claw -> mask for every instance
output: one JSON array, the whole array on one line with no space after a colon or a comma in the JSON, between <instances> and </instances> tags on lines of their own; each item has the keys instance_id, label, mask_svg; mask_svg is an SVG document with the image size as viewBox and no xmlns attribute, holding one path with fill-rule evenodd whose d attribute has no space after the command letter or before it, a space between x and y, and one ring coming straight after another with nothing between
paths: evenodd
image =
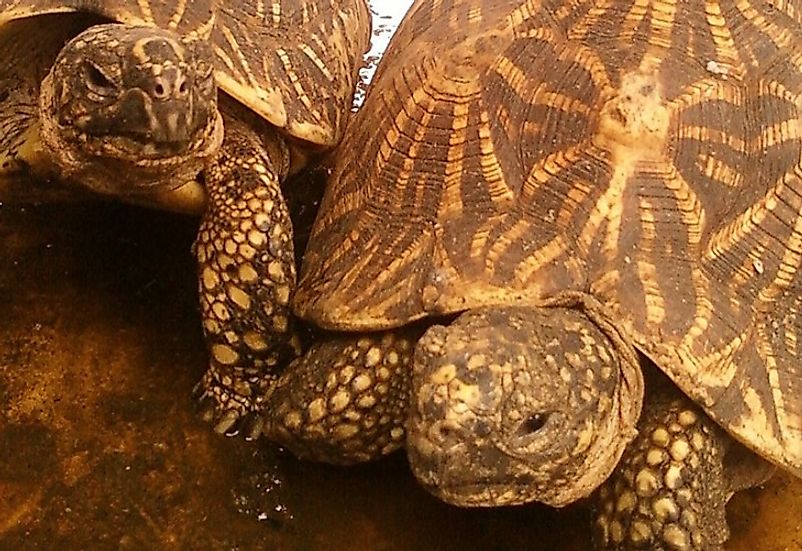
<instances>
[{"instance_id":1,"label":"claw","mask_svg":"<svg viewBox=\"0 0 802 551\"><path fill-rule=\"evenodd\" d=\"M214 431L220 434L229 434L229 430L237 424L237 422L240 418L240 416L236 411L232 410L228 410L217 423L214 427Z\"/></svg>"}]
</instances>

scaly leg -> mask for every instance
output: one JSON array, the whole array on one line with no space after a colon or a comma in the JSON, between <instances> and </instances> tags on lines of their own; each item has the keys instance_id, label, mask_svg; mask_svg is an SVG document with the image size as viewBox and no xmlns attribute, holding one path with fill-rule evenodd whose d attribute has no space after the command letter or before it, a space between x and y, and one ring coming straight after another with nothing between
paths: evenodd
<instances>
[{"instance_id":1,"label":"scaly leg","mask_svg":"<svg viewBox=\"0 0 802 551\"><path fill-rule=\"evenodd\" d=\"M289 158L288 148L278 132L259 123L247 124L240 118L248 116L230 106L223 110L225 118L225 137L220 155L204 173L209 202L194 247L199 265L199 287L204 328L210 359L210 366L196 390L205 404L204 417L213 423L217 432L226 432L236 427L244 416L260 411L260 399L278 376L279 368L299 353L289 305L296 281L291 221L280 187L280 182L286 174Z\"/></svg>"},{"instance_id":2,"label":"scaly leg","mask_svg":"<svg viewBox=\"0 0 802 551\"><path fill-rule=\"evenodd\" d=\"M336 464L350 464L374 459L400 448L406 440L404 427L407 415L411 360L418 331L406 328L391 332L331 337L318 340L304 356L295 360L286 370L267 399L262 413L263 433L271 440L289 449L299 457Z\"/></svg>"},{"instance_id":3,"label":"scaly leg","mask_svg":"<svg viewBox=\"0 0 802 551\"><path fill-rule=\"evenodd\" d=\"M686 397L666 382L661 389L647 389L646 405L639 426L639 436L629 445L616 470L596 494L594 529L595 542L598 549L701 550L707 551L720 550L729 536L725 506L735 491L763 483L774 471L773 467L732 439Z\"/></svg>"}]
</instances>

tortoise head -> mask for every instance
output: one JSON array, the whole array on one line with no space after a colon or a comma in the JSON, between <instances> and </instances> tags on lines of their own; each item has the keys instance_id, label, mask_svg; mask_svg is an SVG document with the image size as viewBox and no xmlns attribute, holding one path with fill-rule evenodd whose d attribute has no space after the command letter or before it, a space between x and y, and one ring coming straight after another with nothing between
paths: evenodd
<instances>
[{"instance_id":1,"label":"tortoise head","mask_svg":"<svg viewBox=\"0 0 802 551\"><path fill-rule=\"evenodd\" d=\"M101 192L123 195L154 189L175 188L195 176L209 156L216 152L222 140L222 119L219 114L211 48L203 41L189 41L169 31L118 24L105 24L91 27L67 43L58 56L43 84L40 96L40 115L42 122L42 138L64 173Z\"/></svg>"},{"instance_id":2,"label":"tortoise head","mask_svg":"<svg viewBox=\"0 0 802 551\"><path fill-rule=\"evenodd\" d=\"M626 365L623 356L634 357L632 349L622 351L609 336L579 310L565 308L506 307L465 312L449 326L432 326L419 341L415 352L408 434L408 453L415 476L434 495L458 506L498 506L538 501L554 506L563 506L591 493L611 472L633 434L642 399L642 380L638 365Z\"/></svg>"}]
</instances>

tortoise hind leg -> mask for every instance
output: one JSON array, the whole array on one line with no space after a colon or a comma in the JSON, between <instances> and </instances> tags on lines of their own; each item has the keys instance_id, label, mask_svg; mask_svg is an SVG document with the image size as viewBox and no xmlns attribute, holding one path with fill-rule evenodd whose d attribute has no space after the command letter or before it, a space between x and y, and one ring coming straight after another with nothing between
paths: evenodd
<instances>
[{"instance_id":1,"label":"tortoise hind leg","mask_svg":"<svg viewBox=\"0 0 802 551\"><path fill-rule=\"evenodd\" d=\"M639 434L627 449L613 474L594 495L594 541L597 549L704 550L719 550L729 537L725 506L734 492L764 482L775 471L772 466L730 438L724 431L673 386L669 388L647 390L647 401L639 426Z\"/></svg>"},{"instance_id":2,"label":"tortoise hind leg","mask_svg":"<svg viewBox=\"0 0 802 551\"><path fill-rule=\"evenodd\" d=\"M259 399L276 380L281 366L299 353L289 303L296 281L292 228L288 211L280 187L280 181L286 174L289 158L288 148L278 132L255 120L249 125L242 119L249 115L221 99L225 123L225 138L220 152L214 162L204 173L208 203L194 247L199 266L199 290L204 330L210 357L210 366L195 391L204 405L203 417L214 424L217 432L227 432L236 428L245 417L253 418L260 408Z\"/></svg>"},{"instance_id":3,"label":"tortoise hind leg","mask_svg":"<svg viewBox=\"0 0 802 551\"><path fill-rule=\"evenodd\" d=\"M316 341L308 351L289 366L265 401L262 417L264 434L271 440L287 448L301 458L337 464L351 464L374 459L400 448L404 444L412 357L417 333L412 329L405 328L391 332L325 337Z\"/></svg>"}]
</instances>

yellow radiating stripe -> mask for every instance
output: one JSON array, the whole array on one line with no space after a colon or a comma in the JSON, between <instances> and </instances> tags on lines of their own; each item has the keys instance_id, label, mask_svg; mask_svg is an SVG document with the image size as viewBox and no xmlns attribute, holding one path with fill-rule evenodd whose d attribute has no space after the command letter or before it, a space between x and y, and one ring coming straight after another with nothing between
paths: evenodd
<instances>
[{"instance_id":1,"label":"yellow radiating stripe","mask_svg":"<svg viewBox=\"0 0 802 551\"><path fill-rule=\"evenodd\" d=\"M496 155L489 124L489 115L484 109L480 114L480 126L478 130L480 141L480 164L484 183L487 185L490 197L494 204L500 207L509 205L514 200L515 195L511 188L506 184L506 180L501 166Z\"/></svg>"},{"instance_id":2,"label":"yellow radiating stripe","mask_svg":"<svg viewBox=\"0 0 802 551\"><path fill-rule=\"evenodd\" d=\"M453 111L452 130L449 137L449 145L447 155L448 162L445 168L445 176L443 184L442 197L439 207L438 218L441 222L449 218L461 215L463 208L461 193L464 173L463 173L465 150L465 144L467 137L468 118L470 110L470 105L466 103L455 103L452 107Z\"/></svg>"},{"instance_id":3,"label":"yellow radiating stripe","mask_svg":"<svg viewBox=\"0 0 802 551\"><path fill-rule=\"evenodd\" d=\"M300 49L312 62L321 72L327 80L331 81L333 80L333 76L329 70L325 63L317 54L308 44L301 44Z\"/></svg>"},{"instance_id":4,"label":"yellow radiating stripe","mask_svg":"<svg viewBox=\"0 0 802 551\"><path fill-rule=\"evenodd\" d=\"M688 108L693 107L712 100L726 102L735 108L742 109L743 105L742 88L738 86L717 78L707 78L693 82L687 87L687 91L683 93L669 103L672 110L679 112Z\"/></svg>"},{"instance_id":5,"label":"yellow radiating stripe","mask_svg":"<svg viewBox=\"0 0 802 551\"><path fill-rule=\"evenodd\" d=\"M703 143L714 143L726 145L739 152L747 153L747 145L742 139L735 135L728 132L704 126L688 125L680 125L676 132L677 137L682 138L694 139Z\"/></svg>"},{"instance_id":6,"label":"yellow radiating stripe","mask_svg":"<svg viewBox=\"0 0 802 551\"><path fill-rule=\"evenodd\" d=\"M171 29L177 28L184 16L187 5L187 0L175 0L175 10L168 23L168 27Z\"/></svg>"},{"instance_id":7,"label":"yellow radiating stripe","mask_svg":"<svg viewBox=\"0 0 802 551\"><path fill-rule=\"evenodd\" d=\"M314 109L310 98L304 87L303 82L295 71L291 60L287 51L278 47L276 52L285 70L286 75L294 89L297 97L310 112ZM247 65L247 61L243 58L242 62L247 72L252 83L256 86L256 81Z\"/></svg>"},{"instance_id":8,"label":"yellow radiating stripe","mask_svg":"<svg viewBox=\"0 0 802 551\"><path fill-rule=\"evenodd\" d=\"M768 20L754 8L749 0L739 0L735 3L736 7L749 22L760 31L762 39L772 41L780 51L795 51L795 44L797 44L799 39L797 34L791 30L781 28L772 22Z\"/></svg>"},{"instance_id":9,"label":"yellow radiating stripe","mask_svg":"<svg viewBox=\"0 0 802 551\"><path fill-rule=\"evenodd\" d=\"M646 308L646 316L648 324L656 327L661 325L665 318L665 302L658 283L657 269L652 263L642 260L638 260L636 264L640 282L642 284Z\"/></svg>"},{"instance_id":10,"label":"yellow radiating stripe","mask_svg":"<svg viewBox=\"0 0 802 551\"><path fill-rule=\"evenodd\" d=\"M611 167L613 171L608 187L600 196L590 212L577 240L583 254L588 254L591 245L602 223L607 220L616 204L621 204L628 183L635 171L636 163L632 156L626 155L615 155Z\"/></svg>"},{"instance_id":11,"label":"yellow radiating stripe","mask_svg":"<svg viewBox=\"0 0 802 551\"><path fill-rule=\"evenodd\" d=\"M733 67L727 71L729 75L736 75L741 78L745 72L744 63L741 59L728 25L722 14L721 6L718 0L707 0L705 3L705 14L716 49L716 62L729 64Z\"/></svg>"},{"instance_id":12,"label":"yellow radiating stripe","mask_svg":"<svg viewBox=\"0 0 802 551\"><path fill-rule=\"evenodd\" d=\"M765 220L768 215L777 205L778 197L784 190L786 183L780 178L760 201L751 205L743 212L711 235L704 250L703 258L707 260L714 260L723 255L731 248L743 241Z\"/></svg>"},{"instance_id":13,"label":"yellow radiating stripe","mask_svg":"<svg viewBox=\"0 0 802 551\"><path fill-rule=\"evenodd\" d=\"M800 265L802 267L802 212L797 214L791 234L786 238L783 257L780 263L776 274L772 282L764 289L759 293L758 298L761 302L771 303L783 294L785 290L789 288L799 276Z\"/></svg>"},{"instance_id":14,"label":"yellow radiating stripe","mask_svg":"<svg viewBox=\"0 0 802 551\"><path fill-rule=\"evenodd\" d=\"M640 35L639 28L646 14L651 1L649 0L634 0L632 6L622 22L617 38L621 42L629 44L632 42L636 33Z\"/></svg>"},{"instance_id":15,"label":"yellow radiating stripe","mask_svg":"<svg viewBox=\"0 0 802 551\"><path fill-rule=\"evenodd\" d=\"M739 188L743 183L743 175L739 170L732 167L717 157L705 154L699 154L697 157L697 165L704 174L721 185L732 188Z\"/></svg>"},{"instance_id":16,"label":"yellow radiating stripe","mask_svg":"<svg viewBox=\"0 0 802 551\"><path fill-rule=\"evenodd\" d=\"M785 421L791 418L786 410L786 405L780 382L780 372L775 351L766 332L767 327L760 322L756 336L757 341L755 345L763 362L774 406L766 408L764 403L762 409L772 411L776 422L780 429L779 439L788 445L795 440L798 446L800 442L802 425L796 423L797 434L788 433ZM797 398L792 396L792 401Z\"/></svg>"},{"instance_id":17,"label":"yellow radiating stripe","mask_svg":"<svg viewBox=\"0 0 802 551\"><path fill-rule=\"evenodd\" d=\"M517 266L515 272L515 278L518 283L522 285L528 283L533 276L541 269L552 264L557 259L564 255L568 249L568 245L563 235L558 235L553 238L546 244L529 255L524 258Z\"/></svg>"},{"instance_id":18,"label":"yellow radiating stripe","mask_svg":"<svg viewBox=\"0 0 802 551\"><path fill-rule=\"evenodd\" d=\"M584 18L570 29L568 34L570 40L583 40L587 38L588 34L596 25L599 21L606 17L608 11L615 0L597 0Z\"/></svg>"},{"instance_id":19,"label":"yellow radiating stripe","mask_svg":"<svg viewBox=\"0 0 802 551\"><path fill-rule=\"evenodd\" d=\"M150 5L150 0L137 0L137 4L139 7L143 18L146 22L151 24L155 24L155 20L152 13Z\"/></svg>"},{"instance_id":20,"label":"yellow radiating stripe","mask_svg":"<svg viewBox=\"0 0 802 551\"><path fill-rule=\"evenodd\" d=\"M237 57L237 61L239 61L239 65L242 70L240 74L246 78L249 84L258 90L262 90L255 78L242 51L241 50L235 36L233 34L228 26L221 24L217 26L231 48L231 52ZM280 57L283 52L284 51L279 49L276 54Z\"/></svg>"}]
</instances>

